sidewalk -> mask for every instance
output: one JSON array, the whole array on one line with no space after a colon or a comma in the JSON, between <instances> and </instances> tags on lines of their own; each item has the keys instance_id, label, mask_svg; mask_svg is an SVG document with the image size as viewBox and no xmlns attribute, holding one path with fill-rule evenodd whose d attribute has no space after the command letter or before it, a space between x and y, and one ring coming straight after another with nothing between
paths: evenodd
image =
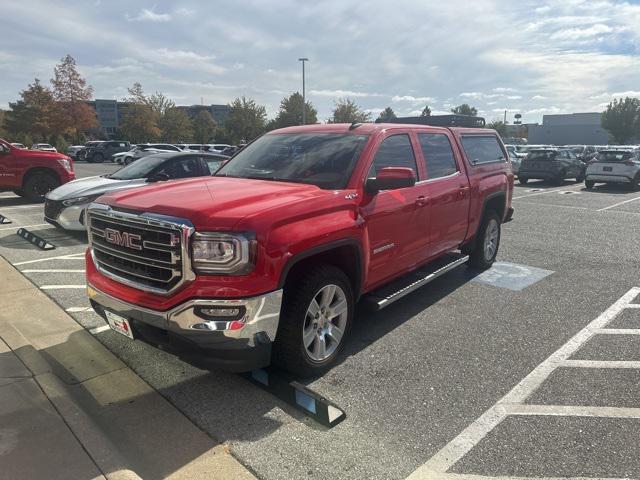
<instances>
[{"instance_id":1,"label":"sidewalk","mask_svg":"<svg viewBox=\"0 0 640 480\"><path fill-rule=\"evenodd\" d=\"M157 479L251 479L256 478L232 456L224 445L217 444L193 424L7 262L0 257L0 369L0 478L63 480L111 479L116 480Z\"/></svg>"}]
</instances>

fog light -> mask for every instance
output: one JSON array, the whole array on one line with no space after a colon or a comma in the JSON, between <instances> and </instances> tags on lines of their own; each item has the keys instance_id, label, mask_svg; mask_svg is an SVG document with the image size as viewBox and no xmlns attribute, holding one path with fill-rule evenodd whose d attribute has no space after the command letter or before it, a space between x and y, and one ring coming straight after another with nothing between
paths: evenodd
<instances>
[{"instance_id":1,"label":"fog light","mask_svg":"<svg viewBox=\"0 0 640 480\"><path fill-rule=\"evenodd\" d=\"M200 311L202 314L213 317L233 317L238 316L240 312L240 308L201 308Z\"/></svg>"}]
</instances>

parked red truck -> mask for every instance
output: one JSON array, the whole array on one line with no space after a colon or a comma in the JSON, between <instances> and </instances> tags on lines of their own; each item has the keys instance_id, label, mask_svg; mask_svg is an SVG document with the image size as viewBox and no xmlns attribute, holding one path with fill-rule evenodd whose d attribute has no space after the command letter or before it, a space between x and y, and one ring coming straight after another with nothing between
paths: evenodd
<instances>
[{"instance_id":1,"label":"parked red truck","mask_svg":"<svg viewBox=\"0 0 640 480\"><path fill-rule=\"evenodd\" d=\"M380 309L462 263L483 269L493 264L499 247L501 224L512 216L513 177L505 148L494 130L394 124L330 124L286 128L268 133L242 150L213 177L158 184L104 196L88 208L89 247L86 256L88 290L92 306L120 333L157 345L189 360L234 371L248 370L273 363L304 376L321 373L335 361L349 332L358 300Z\"/></svg>"},{"instance_id":2,"label":"parked red truck","mask_svg":"<svg viewBox=\"0 0 640 480\"><path fill-rule=\"evenodd\" d=\"M41 201L47 192L56 188L62 184L74 180L73 161L65 154L18 148L0 138L0 190L8 190L33 201Z\"/></svg>"}]
</instances>

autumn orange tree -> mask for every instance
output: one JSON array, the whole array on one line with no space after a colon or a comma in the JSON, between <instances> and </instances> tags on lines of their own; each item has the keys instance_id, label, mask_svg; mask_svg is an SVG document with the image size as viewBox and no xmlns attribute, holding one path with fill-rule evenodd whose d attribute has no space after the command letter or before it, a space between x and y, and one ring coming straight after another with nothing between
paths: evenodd
<instances>
[{"instance_id":1,"label":"autumn orange tree","mask_svg":"<svg viewBox=\"0 0 640 480\"><path fill-rule=\"evenodd\" d=\"M54 76L51 80L53 97L56 103L55 108L55 126L57 133L64 134L76 139L83 133L97 126L96 113L86 102L92 99L93 89L86 81L78 71L75 59L71 55L67 55L54 67Z\"/></svg>"}]
</instances>

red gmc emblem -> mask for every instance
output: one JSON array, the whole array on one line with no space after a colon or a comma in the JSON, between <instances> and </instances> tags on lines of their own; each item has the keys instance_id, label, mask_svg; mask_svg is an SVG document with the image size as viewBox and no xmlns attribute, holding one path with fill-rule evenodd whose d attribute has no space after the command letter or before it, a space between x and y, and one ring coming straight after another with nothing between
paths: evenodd
<instances>
[{"instance_id":1,"label":"red gmc emblem","mask_svg":"<svg viewBox=\"0 0 640 480\"><path fill-rule=\"evenodd\" d=\"M142 246L140 242L142 238L140 235L130 233L126 232L121 232L117 230L109 228L104 229L104 237L107 242L112 244L121 246L137 250L142 250Z\"/></svg>"}]
</instances>

